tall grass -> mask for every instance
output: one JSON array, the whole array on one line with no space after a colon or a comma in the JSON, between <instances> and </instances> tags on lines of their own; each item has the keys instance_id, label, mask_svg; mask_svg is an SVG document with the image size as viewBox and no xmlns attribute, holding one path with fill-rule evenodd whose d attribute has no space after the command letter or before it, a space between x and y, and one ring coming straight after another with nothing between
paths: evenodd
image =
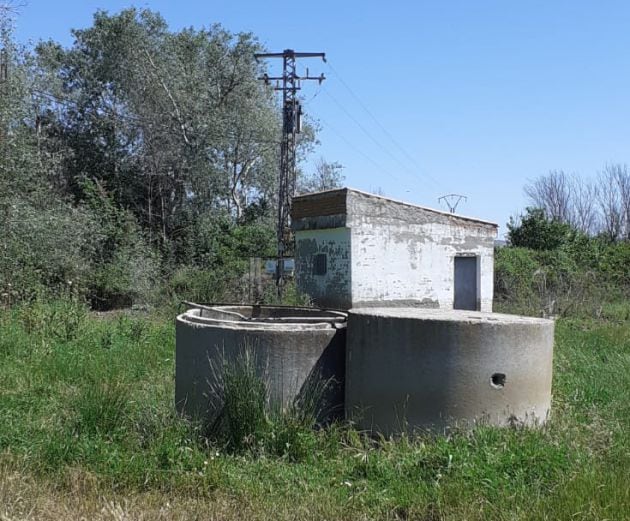
<instances>
[{"instance_id":1,"label":"tall grass","mask_svg":"<svg viewBox=\"0 0 630 521\"><path fill-rule=\"evenodd\" d=\"M209 432L226 445L228 449L238 452L256 445L263 436L268 426L268 389L264 379L258 374L256 366L255 353L250 347L245 346L242 352L232 361L224 360L221 368L213 368L214 373L218 376L210 390L212 401L218 412L217 416Z\"/></svg>"},{"instance_id":2,"label":"tall grass","mask_svg":"<svg viewBox=\"0 0 630 521\"><path fill-rule=\"evenodd\" d=\"M315 377L308 379L298 396L290 403L284 406L273 401L270 395L268 375L266 372L264 360L258 360L256 350L251 346L245 346L234 360L223 360L222 367L213 369L215 383L210 387L210 401L217 412L208 432L209 437L217 444L229 452L237 454L247 454L258 457L263 456L282 457L294 461L305 461L317 443L317 434L314 430L322 416L323 397L331 382Z\"/></svg>"},{"instance_id":3,"label":"tall grass","mask_svg":"<svg viewBox=\"0 0 630 521\"><path fill-rule=\"evenodd\" d=\"M613 320L562 320L557 323L553 412L550 422L540 430L480 427L473 431L455 431L446 436L425 435L392 439L373 439L343 423L316 430L307 403L281 414L269 406L265 389L250 358L228 371L225 383L224 434L210 436L200 425L178 417L173 411L174 334L172 322L148 316L93 317L83 310L77 327L63 325L67 303L36 303L32 307L0 311L0 519L185 519L198 517L229 519L443 519L455 520L520 519L627 519L630 505L630 327L619 310Z\"/></svg>"}]
</instances>

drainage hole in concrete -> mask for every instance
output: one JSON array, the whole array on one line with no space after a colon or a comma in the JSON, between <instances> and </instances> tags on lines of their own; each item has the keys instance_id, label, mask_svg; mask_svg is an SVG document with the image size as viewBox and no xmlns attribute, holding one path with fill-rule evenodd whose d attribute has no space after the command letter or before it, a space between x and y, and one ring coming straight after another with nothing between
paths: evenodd
<instances>
[{"instance_id":1,"label":"drainage hole in concrete","mask_svg":"<svg viewBox=\"0 0 630 521\"><path fill-rule=\"evenodd\" d=\"M502 373L494 373L491 377L491 386L496 389L504 388L506 380L506 375Z\"/></svg>"}]
</instances>

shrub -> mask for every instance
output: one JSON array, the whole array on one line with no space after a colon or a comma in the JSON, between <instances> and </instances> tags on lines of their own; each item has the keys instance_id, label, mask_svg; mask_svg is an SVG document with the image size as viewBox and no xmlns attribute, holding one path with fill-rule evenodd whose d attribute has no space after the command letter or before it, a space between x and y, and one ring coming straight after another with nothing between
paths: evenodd
<instances>
[{"instance_id":1,"label":"shrub","mask_svg":"<svg viewBox=\"0 0 630 521\"><path fill-rule=\"evenodd\" d=\"M156 293L156 281L159 277L159 264L157 254L149 245L132 214L118 207L99 183L84 180L82 187L86 196L88 206L97 224L97 233L90 262L92 267L87 296L94 309L105 310L130 306L135 302L146 303L154 300Z\"/></svg>"},{"instance_id":2,"label":"shrub","mask_svg":"<svg viewBox=\"0 0 630 521\"><path fill-rule=\"evenodd\" d=\"M495 299L499 310L535 315L555 315L600 316L607 304L623 300L630 290L627 272L630 258L626 258L630 249L626 244L606 244L598 239L576 234L566 240L562 246L551 250L535 250L526 248L510 247L497 249L495 255Z\"/></svg>"},{"instance_id":3,"label":"shrub","mask_svg":"<svg viewBox=\"0 0 630 521\"><path fill-rule=\"evenodd\" d=\"M177 268L168 281L166 287L167 294L170 299L178 301L186 300L200 303L235 302L243 301L247 297L248 289L245 280L244 270L242 271L236 267L221 270L217 269L211 270L200 268L196 266L182 266Z\"/></svg>"},{"instance_id":4,"label":"shrub","mask_svg":"<svg viewBox=\"0 0 630 521\"><path fill-rule=\"evenodd\" d=\"M555 249L565 243L567 237L573 232L570 225L546 217L543 209L528 207L524 216L520 216L520 223L511 218L507 226L509 231L508 234L509 241L512 246L529 248L536 250L550 250Z\"/></svg>"},{"instance_id":5,"label":"shrub","mask_svg":"<svg viewBox=\"0 0 630 521\"><path fill-rule=\"evenodd\" d=\"M263 287L262 303L270 305L282 305L302 307L313 307L313 300L307 295L299 291L294 279L286 282L283 291L282 298L278 294L277 287L274 280L269 280L267 284Z\"/></svg>"},{"instance_id":6,"label":"shrub","mask_svg":"<svg viewBox=\"0 0 630 521\"><path fill-rule=\"evenodd\" d=\"M53 203L43 206L18 197L0 202L0 212L4 208L4 226L0 243L3 250L0 260L0 293L5 304L9 304L34 299L39 295L46 293L54 295L66 294L71 286L74 293L85 295L90 273L91 264L88 260L94 251L93 237L96 233L95 223L90 214L85 208L74 208L61 202Z\"/></svg>"}]
</instances>

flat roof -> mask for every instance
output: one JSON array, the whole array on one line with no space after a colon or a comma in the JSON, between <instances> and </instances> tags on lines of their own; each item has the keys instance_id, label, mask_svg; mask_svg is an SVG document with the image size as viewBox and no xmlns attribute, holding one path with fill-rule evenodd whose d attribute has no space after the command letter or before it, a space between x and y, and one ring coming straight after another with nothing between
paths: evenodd
<instances>
[{"instance_id":1,"label":"flat roof","mask_svg":"<svg viewBox=\"0 0 630 521\"><path fill-rule=\"evenodd\" d=\"M328 195L332 196L345 193L356 193L366 197L380 200L388 202L434 213L449 217L470 221L498 228L498 224L493 222L477 218L465 216L431 208L379 195L348 187L334 189L321 191L298 195L294 197L294 200L304 200L315 197Z\"/></svg>"}]
</instances>

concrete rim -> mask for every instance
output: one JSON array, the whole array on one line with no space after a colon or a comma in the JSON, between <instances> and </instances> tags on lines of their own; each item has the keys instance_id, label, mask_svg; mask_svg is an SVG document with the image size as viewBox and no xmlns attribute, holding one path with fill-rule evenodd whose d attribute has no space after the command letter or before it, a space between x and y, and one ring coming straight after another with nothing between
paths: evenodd
<instances>
[{"instance_id":1,"label":"concrete rim","mask_svg":"<svg viewBox=\"0 0 630 521\"><path fill-rule=\"evenodd\" d=\"M348 311L349 316L370 316L376 318L411 319L421 321L455 322L472 324L475 323L492 325L525 324L552 325L555 321L548 319L534 317L488 312L461 310L450 310L432 309L413 307L363 307L359 308L353 308Z\"/></svg>"},{"instance_id":2,"label":"concrete rim","mask_svg":"<svg viewBox=\"0 0 630 521\"><path fill-rule=\"evenodd\" d=\"M283 308L272 306L207 306L190 309L177 316L177 321L188 324L194 327L208 327L241 330L293 331L300 330L316 330L345 328L347 320L347 314L339 311L325 310L314 308L295 308L299 313L307 316L291 316L292 308ZM270 316L260 318L247 316L235 310L252 309L259 309L264 308ZM278 311L287 316L276 317L272 315ZM216 315L214 316L203 316L204 312Z\"/></svg>"}]
</instances>

